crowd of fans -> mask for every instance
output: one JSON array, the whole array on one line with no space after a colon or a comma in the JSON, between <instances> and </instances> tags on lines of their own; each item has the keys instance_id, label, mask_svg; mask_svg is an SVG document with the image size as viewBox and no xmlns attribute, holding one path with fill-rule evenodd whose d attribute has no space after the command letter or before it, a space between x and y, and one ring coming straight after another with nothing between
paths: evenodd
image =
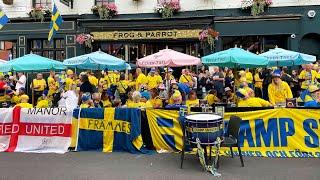
<instances>
[{"instance_id":1,"label":"crowd of fans","mask_svg":"<svg viewBox=\"0 0 320 180\"><path fill-rule=\"evenodd\" d=\"M281 106L289 99L295 98L307 107L320 107L320 89L319 85L320 75L320 65L318 63L304 65L298 69L290 69L286 67L278 68L268 68L244 69L236 72L232 69L214 67L209 70L204 66L196 73L187 69L182 69L180 77L173 77L173 69L169 68L152 68L144 71L139 68L135 69L135 73L104 70L92 72L93 71L82 72L78 75L71 70L63 71L58 74L52 71L46 80L41 73L37 74L35 79L27 86L27 79L24 73L20 72L15 75L10 74L0 75L0 107L9 107L20 106L24 108L32 108L65 107L72 109L77 107L88 108L121 107L135 108L139 107L144 108L174 108L183 106L190 107L198 106L202 104L207 104L211 106L215 104L228 104L232 106L245 107L258 107ZM27 94L26 88L29 89Z\"/></svg>"}]
</instances>

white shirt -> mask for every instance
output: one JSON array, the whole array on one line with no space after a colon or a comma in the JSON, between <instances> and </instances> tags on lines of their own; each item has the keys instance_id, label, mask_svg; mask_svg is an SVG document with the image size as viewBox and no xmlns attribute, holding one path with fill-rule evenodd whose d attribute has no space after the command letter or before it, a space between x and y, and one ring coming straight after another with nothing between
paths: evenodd
<instances>
[{"instance_id":1,"label":"white shirt","mask_svg":"<svg viewBox=\"0 0 320 180\"><path fill-rule=\"evenodd\" d=\"M71 111L76 108L77 108L78 104L78 97L77 97L75 92L71 90L68 91L64 93L63 94L61 98L58 103L59 105L59 107L66 107L68 111L69 110Z\"/></svg>"},{"instance_id":2,"label":"white shirt","mask_svg":"<svg viewBox=\"0 0 320 180\"><path fill-rule=\"evenodd\" d=\"M26 84L26 77L27 76L24 75L20 76L20 77L18 81L20 81L18 82L16 84L16 88L15 86L16 91L20 91L18 90L22 87L25 88ZM19 83L20 82L21 82L21 84Z\"/></svg>"}]
</instances>

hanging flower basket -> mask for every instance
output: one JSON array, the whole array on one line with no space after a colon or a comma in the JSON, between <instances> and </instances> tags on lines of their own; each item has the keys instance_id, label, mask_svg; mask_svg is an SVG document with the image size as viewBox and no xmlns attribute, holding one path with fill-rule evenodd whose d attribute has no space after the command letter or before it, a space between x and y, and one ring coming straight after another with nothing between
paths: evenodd
<instances>
[{"instance_id":1,"label":"hanging flower basket","mask_svg":"<svg viewBox=\"0 0 320 180\"><path fill-rule=\"evenodd\" d=\"M160 0L155 9L156 12L162 16L162 18L169 18L171 17L181 9L179 0Z\"/></svg>"},{"instance_id":2,"label":"hanging flower basket","mask_svg":"<svg viewBox=\"0 0 320 180\"><path fill-rule=\"evenodd\" d=\"M216 31L211 28L209 28L202 30L199 34L199 39L201 43L202 46L205 47L206 47L208 44L211 49L212 50L215 46L215 41L218 40L220 33Z\"/></svg>"},{"instance_id":3,"label":"hanging flower basket","mask_svg":"<svg viewBox=\"0 0 320 180\"><path fill-rule=\"evenodd\" d=\"M13 5L13 0L3 0L3 3L7 5Z\"/></svg>"},{"instance_id":4,"label":"hanging flower basket","mask_svg":"<svg viewBox=\"0 0 320 180\"><path fill-rule=\"evenodd\" d=\"M92 13L99 16L101 20L102 19L110 19L118 14L117 8L115 4L116 3L108 3L98 6L93 6L91 9Z\"/></svg>"},{"instance_id":5,"label":"hanging flower basket","mask_svg":"<svg viewBox=\"0 0 320 180\"><path fill-rule=\"evenodd\" d=\"M85 34L83 33L76 36L76 42L81 45L85 45L85 47L87 47L91 49L92 47L92 42L94 42L93 36L89 34Z\"/></svg>"},{"instance_id":6,"label":"hanging flower basket","mask_svg":"<svg viewBox=\"0 0 320 180\"><path fill-rule=\"evenodd\" d=\"M273 4L272 0L243 0L241 5L241 9L244 10L250 10L252 16L256 16L261 14L265 12L265 8L267 8Z\"/></svg>"},{"instance_id":7,"label":"hanging flower basket","mask_svg":"<svg viewBox=\"0 0 320 180\"><path fill-rule=\"evenodd\" d=\"M31 9L31 10L28 14L30 18L34 19L35 21L39 21L43 22L44 21L46 17L51 17L52 13L50 9L46 7L45 8L39 7L38 7Z\"/></svg>"}]
</instances>

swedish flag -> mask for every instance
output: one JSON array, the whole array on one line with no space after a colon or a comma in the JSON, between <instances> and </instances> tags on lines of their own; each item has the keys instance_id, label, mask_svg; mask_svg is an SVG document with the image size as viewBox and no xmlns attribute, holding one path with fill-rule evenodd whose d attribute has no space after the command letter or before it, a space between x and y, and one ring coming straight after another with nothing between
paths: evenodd
<instances>
[{"instance_id":1,"label":"swedish flag","mask_svg":"<svg viewBox=\"0 0 320 180\"><path fill-rule=\"evenodd\" d=\"M178 111L172 110L151 109L147 109L146 113L147 115L149 125L153 143L154 146L157 151L163 151L161 150L172 151L182 151L183 141L182 135L183 136L182 128L180 124L179 115Z\"/></svg>"},{"instance_id":2,"label":"swedish flag","mask_svg":"<svg viewBox=\"0 0 320 180\"><path fill-rule=\"evenodd\" d=\"M50 27L50 31L48 37L48 41L50 42L52 41L54 36L59 29L63 22L63 19L58 10L55 4L53 4L53 8L51 20Z\"/></svg>"},{"instance_id":3,"label":"swedish flag","mask_svg":"<svg viewBox=\"0 0 320 180\"><path fill-rule=\"evenodd\" d=\"M105 109L95 108L91 108L87 109L81 109L78 123L78 135L76 149L78 151L86 151L91 150L107 152L120 151L124 151L134 153L141 152L145 151L141 149L143 144L142 140L140 123L141 119L141 112L139 109L109 108ZM76 112L73 116L78 116ZM74 111L78 112L79 110Z\"/></svg>"},{"instance_id":4,"label":"swedish flag","mask_svg":"<svg viewBox=\"0 0 320 180\"><path fill-rule=\"evenodd\" d=\"M2 29L4 25L6 25L9 21L9 19L1 9L0 14L0 29Z\"/></svg>"}]
</instances>

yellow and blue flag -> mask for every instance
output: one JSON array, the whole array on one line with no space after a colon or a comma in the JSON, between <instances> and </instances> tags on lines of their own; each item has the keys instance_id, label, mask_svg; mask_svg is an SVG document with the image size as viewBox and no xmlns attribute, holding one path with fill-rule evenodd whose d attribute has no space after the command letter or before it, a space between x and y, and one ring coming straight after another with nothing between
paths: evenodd
<instances>
[{"instance_id":1,"label":"yellow and blue flag","mask_svg":"<svg viewBox=\"0 0 320 180\"><path fill-rule=\"evenodd\" d=\"M6 25L9 21L9 19L5 14L3 10L1 10L0 13L0 29L2 29L4 25Z\"/></svg>"},{"instance_id":2,"label":"yellow and blue flag","mask_svg":"<svg viewBox=\"0 0 320 180\"><path fill-rule=\"evenodd\" d=\"M109 108L105 109L97 108L90 108L86 109L81 109L78 123L78 135L76 149L78 151L88 151L90 150L107 152L122 151L133 153L144 152L144 150L142 150L143 144L141 133L140 120L141 122L141 111L138 109L116 108ZM74 111L74 119L79 115L79 109Z\"/></svg>"},{"instance_id":3,"label":"yellow and blue flag","mask_svg":"<svg viewBox=\"0 0 320 180\"><path fill-rule=\"evenodd\" d=\"M183 146L183 134L182 129L180 123L179 112L175 110L171 110L151 109L147 109L146 113L147 115L151 135L153 144L155 148L158 152L165 150L166 151L181 151Z\"/></svg>"},{"instance_id":4,"label":"yellow and blue flag","mask_svg":"<svg viewBox=\"0 0 320 180\"><path fill-rule=\"evenodd\" d=\"M55 4L53 2L53 8L51 20L50 27L50 29L48 37L48 41L51 42L52 42L53 38L57 32L58 31L59 31L61 24L62 26L63 20L63 19L58 10Z\"/></svg>"}]
</instances>

